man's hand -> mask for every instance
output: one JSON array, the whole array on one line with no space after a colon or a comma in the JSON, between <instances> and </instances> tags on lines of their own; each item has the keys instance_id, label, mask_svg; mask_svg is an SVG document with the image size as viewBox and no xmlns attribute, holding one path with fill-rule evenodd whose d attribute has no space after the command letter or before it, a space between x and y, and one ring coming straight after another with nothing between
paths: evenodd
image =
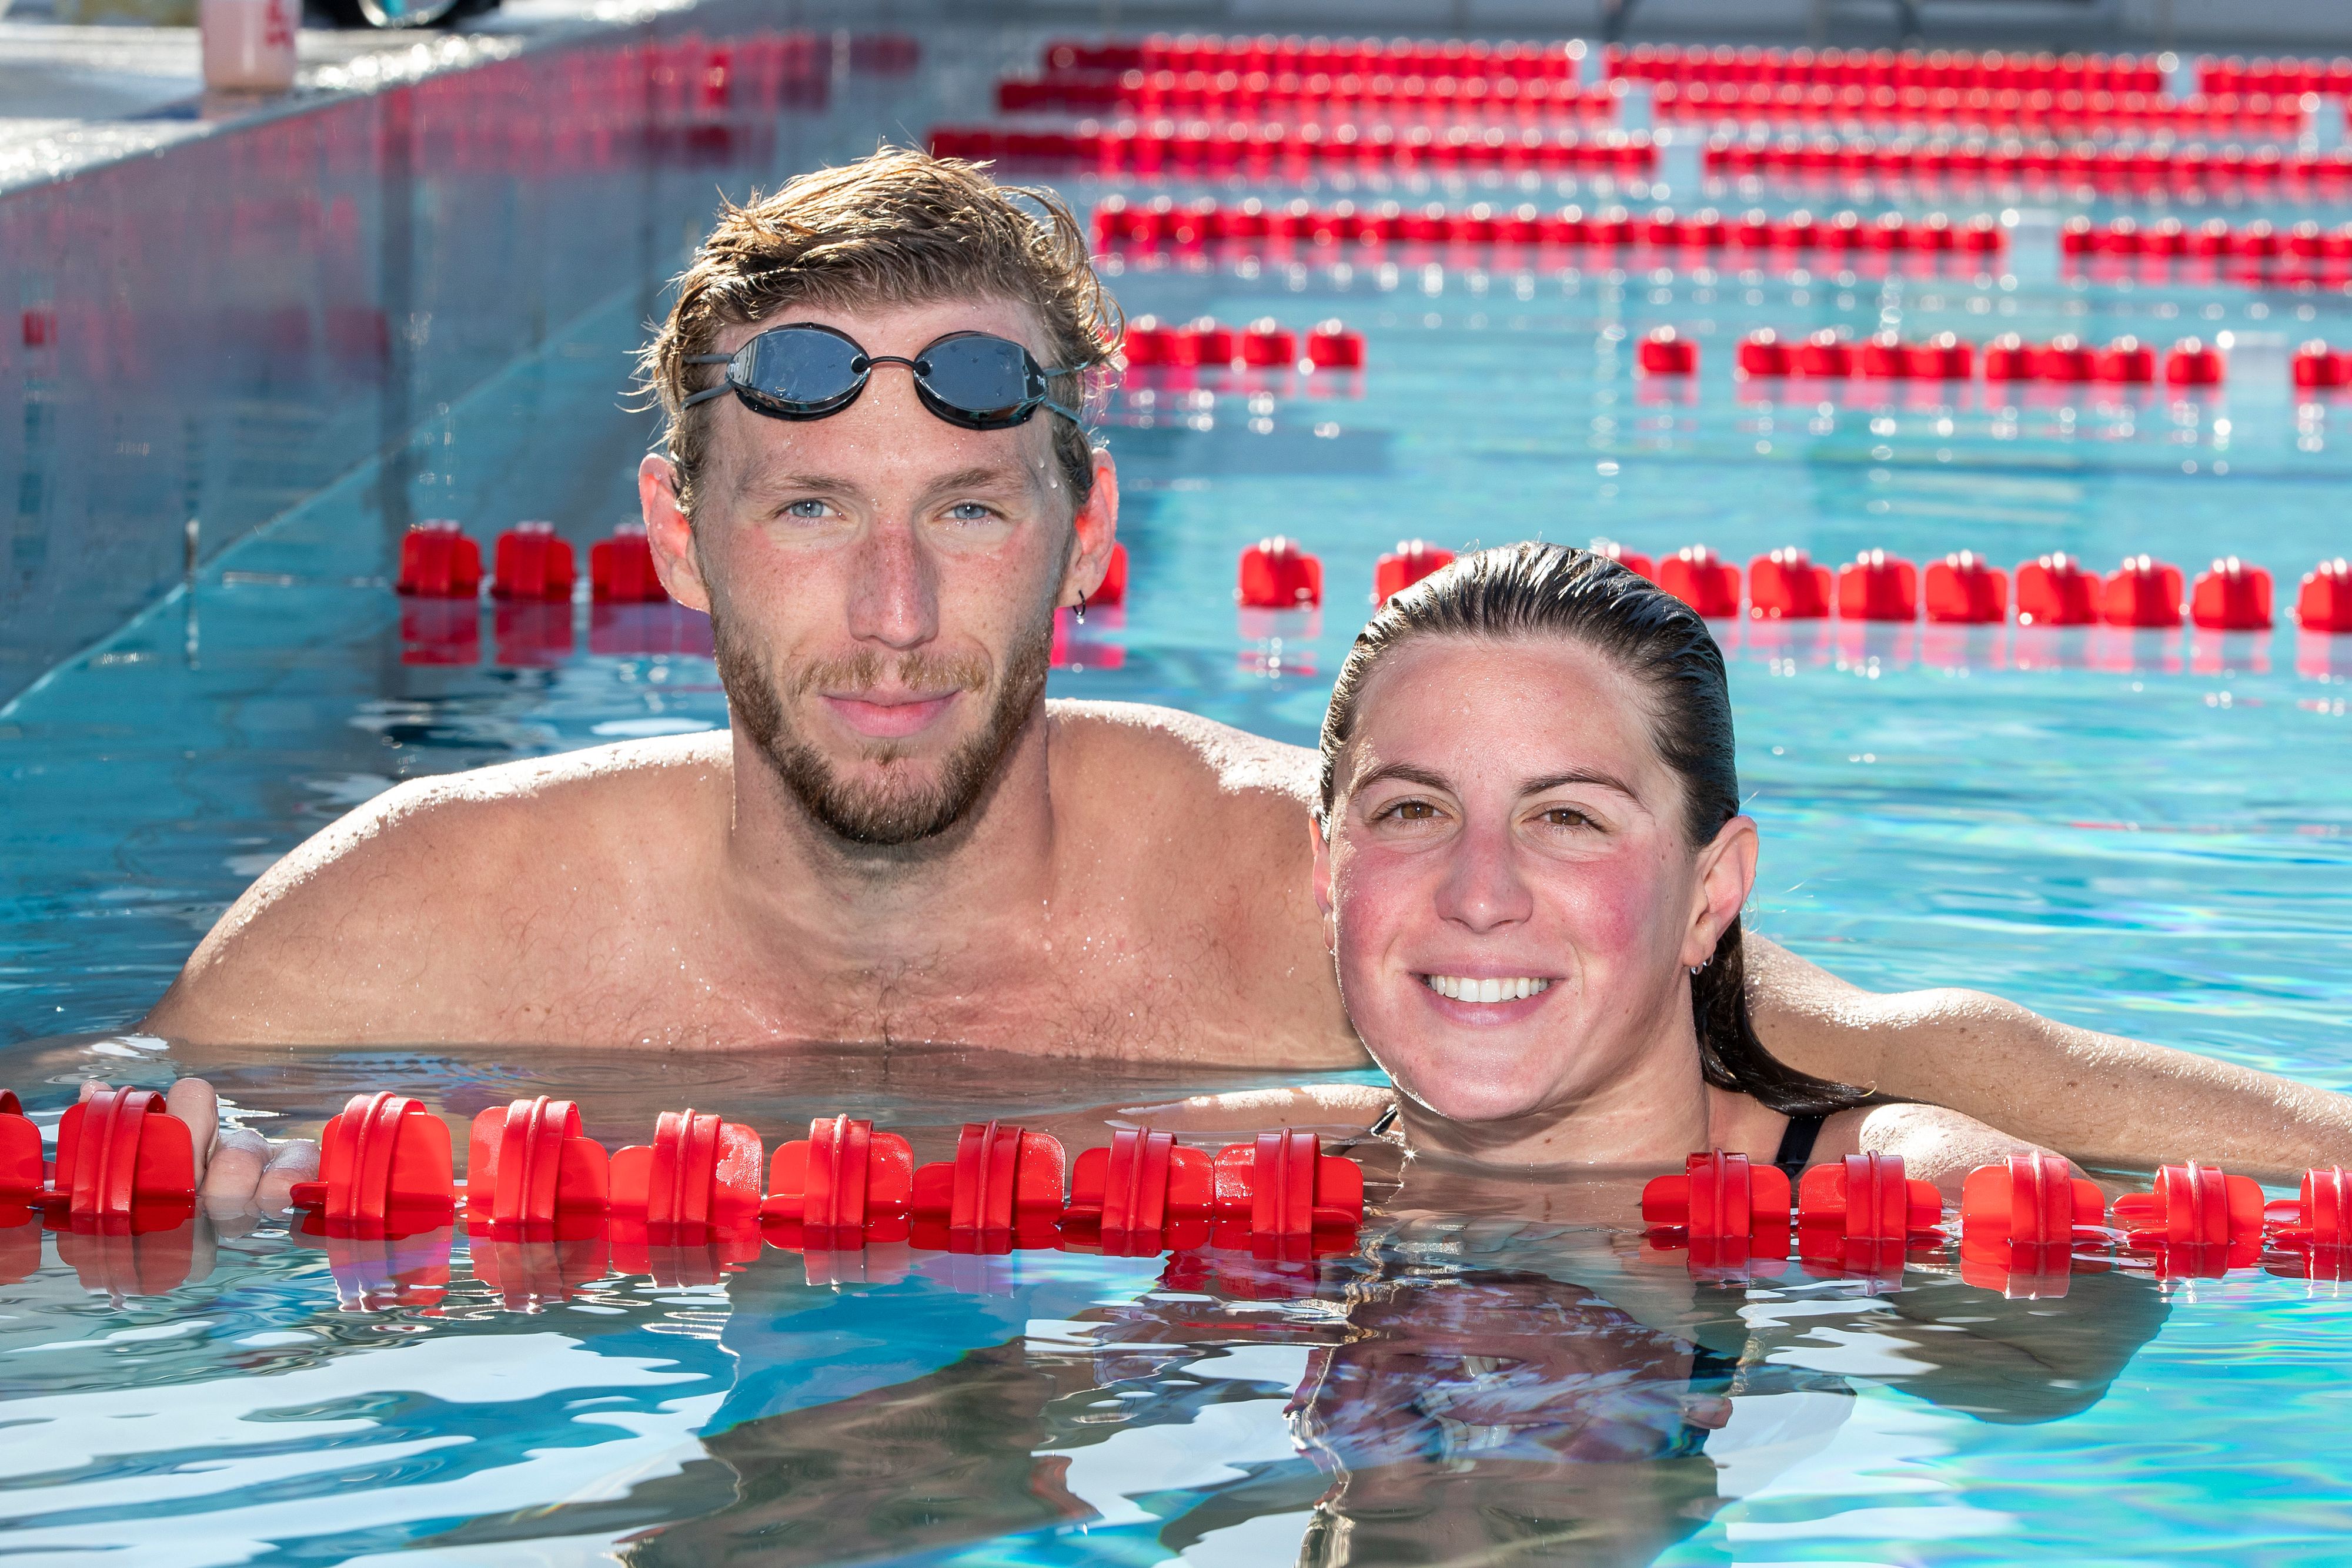
<instances>
[{"instance_id":1,"label":"man's hand","mask_svg":"<svg viewBox=\"0 0 2352 1568\"><path fill-rule=\"evenodd\" d=\"M194 1145L197 1197L205 1214L216 1222L253 1215L275 1216L287 1210L293 1183L316 1178L320 1152L314 1139L290 1139L276 1144L247 1129L222 1124L215 1090L202 1078L182 1078L173 1084L165 1097L165 1109L188 1125ZM85 1081L79 1097L86 1102L105 1084Z\"/></svg>"}]
</instances>

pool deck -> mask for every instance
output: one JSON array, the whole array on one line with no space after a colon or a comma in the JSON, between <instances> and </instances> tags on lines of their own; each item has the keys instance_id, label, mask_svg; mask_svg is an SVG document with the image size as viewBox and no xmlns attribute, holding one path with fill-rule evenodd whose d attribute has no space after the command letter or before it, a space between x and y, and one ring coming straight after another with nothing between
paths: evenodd
<instances>
[{"instance_id":1,"label":"pool deck","mask_svg":"<svg viewBox=\"0 0 2352 1568\"><path fill-rule=\"evenodd\" d=\"M691 0L509 0L499 9L448 30L391 32L305 27L299 33L298 86L284 94L206 93L201 81L198 35L194 27L63 25L19 9L0 21L0 192L66 178L92 165L157 151L241 122L301 110L331 98L504 57L538 42L635 22L689 4Z\"/></svg>"}]
</instances>

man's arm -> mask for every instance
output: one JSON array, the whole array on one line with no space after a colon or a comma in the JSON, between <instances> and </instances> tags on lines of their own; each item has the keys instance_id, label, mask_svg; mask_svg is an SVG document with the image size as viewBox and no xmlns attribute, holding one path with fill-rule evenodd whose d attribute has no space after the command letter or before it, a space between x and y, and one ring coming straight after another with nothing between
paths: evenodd
<instances>
[{"instance_id":1,"label":"man's arm","mask_svg":"<svg viewBox=\"0 0 2352 1568\"><path fill-rule=\"evenodd\" d=\"M1951 988L1883 995L1864 991L1753 934L1745 938L1750 1008L1758 1035L1779 1060L1807 1072L1948 1108L2088 1165L2141 1166L2198 1158L2248 1176L2292 1176L2310 1166L2352 1165L2352 1098L2201 1056L2059 1024L1991 995Z\"/></svg>"}]
</instances>

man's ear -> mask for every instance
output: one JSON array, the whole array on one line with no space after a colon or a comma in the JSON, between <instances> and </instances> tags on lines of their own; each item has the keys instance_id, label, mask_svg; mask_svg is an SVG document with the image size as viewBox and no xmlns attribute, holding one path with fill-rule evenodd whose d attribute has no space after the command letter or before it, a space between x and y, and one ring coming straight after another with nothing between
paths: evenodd
<instances>
[{"instance_id":1,"label":"man's ear","mask_svg":"<svg viewBox=\"0 0 2352 1568\"><path fill-rule=\"evenodd\" d=\"M680 604L709 613L710 600L696 552L692 520L678 507L674 465L667 455L649 453L639 465L638 485L643 519L656 570L667 592Z\"/></svg>"},{"instance_id":2,"label":"man's ear","mask_svg":"<svg viewBox=\"0 0 2352 1568\"><path fill-rule=\"evenodd\" d=\"M1759 831L1752 819L1741 814L1725 824L1712 842L1703 848L1696 860L1691 915L1680 962L1686 967L1703 965L1710 960L1723 934L1738 916L1752 889L1759 851Z\"/></svg>"},{"instance_id":3,"label":"man's ear","mask_svg":"<svg viewBox=\"0 0 2352 1568\"><path fill-rule=\"evenodd\" d=\"M1075 606L1082 596L1091 598L1099 588L1108 570L1117 535L1118 499L1115 465L1107 450L1097 449L1093 454L1093 482L1086 504L1077 510L1074 521L1076 547L1066 568L1057 603Z\"/></svg>"}]
</instances>

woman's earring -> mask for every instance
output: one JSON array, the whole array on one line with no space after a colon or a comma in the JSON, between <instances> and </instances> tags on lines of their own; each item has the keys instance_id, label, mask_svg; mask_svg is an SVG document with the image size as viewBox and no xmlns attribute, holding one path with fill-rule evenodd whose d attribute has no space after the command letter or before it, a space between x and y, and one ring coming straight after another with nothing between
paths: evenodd
<instances>
[{"instance_id":1,"label":"woman's earring","mask_svg":"<svg viewBox=\"0 0 2352 1568\"><path fill-rule=\"evenodd\" d=\"M1074 611L1074 618L1077 624L1084 625L1086 618L1086 600L1083 591L1081 591Z\"/></svg>"},{"instance_id":2,"label":"woman's earring","mask_svg":"<svg viewBox=\"0 0 2352 1568\"><path fill-rule=\"evenodd\" d=\"M1704 964L1690 966L1689 972L1691 976L1696 977L1702 973L1705 967Z\"/></svg>"}]
</instances>

